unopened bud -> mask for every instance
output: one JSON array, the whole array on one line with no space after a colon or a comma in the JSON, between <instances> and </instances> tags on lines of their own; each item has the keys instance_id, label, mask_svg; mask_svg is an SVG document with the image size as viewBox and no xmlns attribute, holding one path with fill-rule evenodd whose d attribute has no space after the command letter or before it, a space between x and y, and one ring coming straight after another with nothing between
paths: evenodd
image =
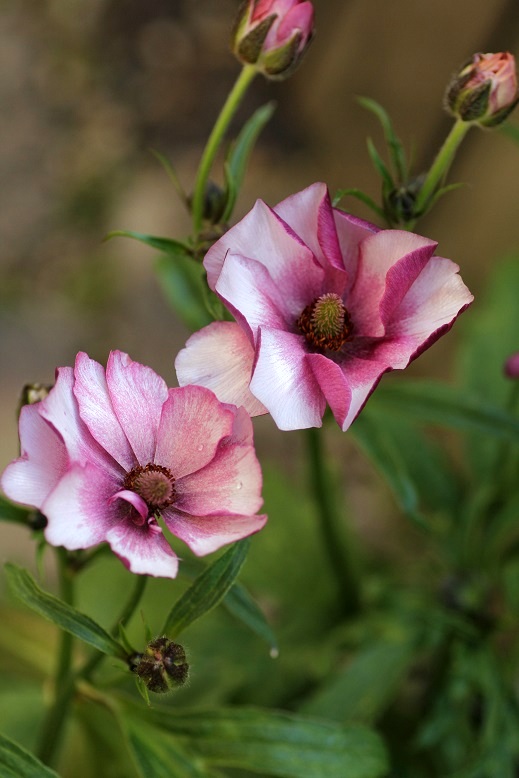
<instances>
[{"instance_id":1,"label":"unopened bud","mask_svg":"<svg viewBox=\"0 0 519 778\"><path fill-rule=\"evenodd\" d=\"M150 691L157 693L165 693L183 685L188 679L189 669L184 648L178 644L163 636L153 639L147 646L143 654L136 654L132 656L130 666L131 671L136 673Z\"/></svg>"},{"instance_id":2,"label":"unopened bud","mask_svg":"<svg viewBox=\"0 0 519 778\"><path fill-rule=\"evenodd\" d=\"M447 90L445 99L448 110L456 117L467 122L474 122L487 127L496 125L504 121L519 101L516 67L514 56L506 51L499 53L477 53L465 64L452 80Z\"/></svg>"},{"instance_id":3,"label":"unopened bud","mask_svg":"<svg viewBox=\"0 0 519 778\"><path fill-rule=\"evenodd\" d=\"M232 50L242 63L253 65L269 79L282 79L288 77L297 67L313 36L314 30L314 11L312 3L307 0L245 0L239 10L232 33Z\"/></svg>"}]
</instances>

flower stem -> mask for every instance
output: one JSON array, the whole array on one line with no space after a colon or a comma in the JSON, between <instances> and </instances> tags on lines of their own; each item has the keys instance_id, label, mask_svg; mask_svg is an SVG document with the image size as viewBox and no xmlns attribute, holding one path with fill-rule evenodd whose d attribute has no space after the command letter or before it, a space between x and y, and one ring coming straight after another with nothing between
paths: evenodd
<instances>
[{"instance_id":1,"label":"flower stem","mask_svg":"<svg viewBox=\"0 0 519 778\"><path fill-rule=\"evenodd\" d=\"M198 170L193 194L192 207L193 227L196 239L200 232L203 220L203 210L205 191L211 168L218 150L229 125L247 89L257 72L252 65L244 65L218 117L205 147Z\"/></svg>"},{"instance_id":2,"label":"flower stem","mask_svg":"<svg viewBox=\"0 0 519 778\"><path fill-rule=\"evenodd\" d=\"M421 216L438 186L447 174L458 148L472 124L458 119L454 124L438 153L432 165L418 194L415 205L415 212Z\"/></svg>"},{"instance_id":3,"label":"flower stem","mask_svg":"<svg viewBox=\"0 0 519 778\"><path fill-rule=\"evenodd\" d=\"M308 458L310 469L310 481L315 501L319 509L319 526L324 547L335 575L341 600L341 606L344 613L351 616L360 610L360 595L357 577L352 564L352 556L344 526L337 512L331 475L327 467L321 440L322 431L310 427L306 432Z\"/></svg>"},{"instance_id":4,"label":"flower stem","mask_svg":"<svg viewBox=\"0 0 519 778\"><path fill-rule=\"evenodd\" d=\"M60 643L54 682L54 698L44 720L39 742L38 755L41 761L51 766L55 761L62 738L64 726L69 708L75 689L74 679L71 670L73 650L73 636L66 632L61 632ZM74 597L73 574L68 564L68 556L66 550L60 547L57 551L60 594L62 600L68 604L73 604Z\"/></svg>"}]
</instances>

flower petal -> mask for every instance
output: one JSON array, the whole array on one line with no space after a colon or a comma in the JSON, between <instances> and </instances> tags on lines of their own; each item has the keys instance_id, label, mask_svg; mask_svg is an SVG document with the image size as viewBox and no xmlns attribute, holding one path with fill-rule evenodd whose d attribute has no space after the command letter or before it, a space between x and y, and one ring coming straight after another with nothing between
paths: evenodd
<instances>
[{"instance_id":1,"label":"flower petal","mask_svg":"<svg viewBox=\"0 0 519 778\"><path fill-rule=\"evenodd\" d=\"M357 276L360 247L361 242L370 235L380 231L378 227L335 208L334 213L335 224L343 262L349 281L349 287L352 286Z\"/></svg>"},{"instance_id":2,"label":"flower petal","mask_svg":"<svg viewBox=\"0 0 519 778\"><path fill-rule=\"evenodd\" d=\"M135 456L114 411L108 390L104 368L97 361L90 359L86 353L79 353L76 358L74 373L75 381L73 391L79 406L79 413L94 438L124 469L129 470L135 465Z\"/></svg>"},{"instance_id":3,"label":"flower petal","mask_svg":"<svg viewBox=\"0 0 519 778\"><path fill-rule=\"evenodd\" d=\"M191 384L207 387L212 390L221 402L243 406L251 416L267 413L266 409L252 394L249 389L254 359L254 350L244 331L235 322L214 322L191 336L175 360L175 368L180 386Z\"/></svg>"},{"instance_id":4,"label":"flower petal","mask_svg":"<svg viewBox=\"0 0 519 778\"><path fill-rule=\"evenodd\" d=\"M202 556L214 552L223 546L254 534L263 528L267 520L267 515L244 516L227 514L198 517L169 510L163 514L169 530L177 537L184 541L195 555Z\"/></svg>"},{"instance_id":5,"label":"flower petal","mask_svg":"<svg viewBox=\"0 0 519 778\"><path fill-rule=\"evenodd\" d=\"M142 520L134 521L139 526L143 525L149 514L149 509L147 504L141 496L130 490L123 489L117 492L110 497L107 504L111 504L116 500L120 499L130 504L137 512Z\"/></svg>"},{"instance_id":6,"label":"flower petal","mask_svg":"<svg viewBox=\"0 0 519 778\"><path fill-rule=\"evenodd\" d=\"M241 445L226 441L219 448L214 458L202 469L176 480L175 486L176 492L174 507L180 511L200 516L225 513L248 514L255 513L262 505L261 491L262 483L261 469L253 447L249 445Z\"/></svg>"},{"instance_id":7,"label":"flower petal","mask_svg":"<svg viewBox=\"0 0 519 778\"><path fill-rule=\"evenodd\" d=\"M213 392L203 387L190 385L185 387L170 389L168 397L163 406L155 462L169 469L177 482L175 490L178 486L178 480L205 467L215 456L220 441L232 433L234 417L234 413L221 404Z\"/></svg>"},{"instance_id":8,"label":"flower petal","mask_svg":"<svg viewBox=\"0 0 519 778\"><path fill-rule=\"evenodd\" d=\"M306 360L307 353L304 348L302 336L283 331L261 328L257 348L257 360L250 386L252 392L270 412L277 426L283 430L299 429L322 426L322 417L327 403L312 370Z\"/></svg>"},{"instance_id":9,"label":"flower petal","mask_svg":"<svg viewBox=\"0 0 519 778\"><path fill-rule=\"evenodd\" d=\"M40 403L23 407L20 412L19 431L21 445L21 456L6 467L1 479L2 489L10 499L28 505L40 508L67 468L68 459L62 437L40 415Z\"/></svg>"},{"instance_id":10,"label":"flower petal","mask_svg":"<svg viewBox=\"0 0 519 778\"><path fill-rule=\"evenodd\" d=\"M162 532L156 532L157 526L152 529L146 524L140 527L136 526L131 522L122 521L108 531L106 539L112 550L129 570L134 573L160 577L175 578L178 571L178 559L166 540Z\"/></svg>"},{"instance_id":11,"label":"flower petal","mask_svg":"<svg viewBox=\"0 0 519 778\"><path fill-rule=\"evenodd\" d=\"M154 461L158 430L162 408L168 393L167 384L152 369L130 359L128 355L119 351L111 351L107 365L106 376L109 394L115 413L139 463L143 465Z\"/></svg>"}]
</instances>

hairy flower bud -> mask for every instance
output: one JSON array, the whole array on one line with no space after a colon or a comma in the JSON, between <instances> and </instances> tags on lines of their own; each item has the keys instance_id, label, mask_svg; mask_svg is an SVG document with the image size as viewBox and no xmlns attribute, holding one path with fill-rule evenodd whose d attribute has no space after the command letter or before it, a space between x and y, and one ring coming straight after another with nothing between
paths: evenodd
<instances>
[{"instance_id":1,"label":"hairy flower bud","mask_svg":"<svg viewBox=\"0 0 519 778\"><path fill-rule=\"evenodd\" d=\"M445 99L448 110L456 117L467 122L476 122L483 126L494 126L505 120L519 100L516 68L514 56L506 51L501 53L477 53L465 64L452 80L447 90Z\"/></svg>"},{"instance_id":2,"label":"hairy flower bud","mask_svg":"<svg viewBox=\"0 0 519 778\"><path fill-rule=\"evenodd\" d=\"M232 50L242 63L253 65L269 79L283 79L290 75L298 65L313 35L314 29L313 23L314 11L312 3L307 0L245 0L239 10L232 33Z\"/></svg>"},{"instance_id":3,"label":"hairy flower bud","mask_svg":"<svg viewBox=\"0 0 519 778\"><path fill-rule=\"evenodd\" d=\"M150 691L157 693L165 693L184 684L187 680L189 672L189 666L187 662L184 648L179 644L175 643L163 635L149 642L143 654L133 655L130 665L132 672L136 673Z\"/></svg>"}]
</instances>

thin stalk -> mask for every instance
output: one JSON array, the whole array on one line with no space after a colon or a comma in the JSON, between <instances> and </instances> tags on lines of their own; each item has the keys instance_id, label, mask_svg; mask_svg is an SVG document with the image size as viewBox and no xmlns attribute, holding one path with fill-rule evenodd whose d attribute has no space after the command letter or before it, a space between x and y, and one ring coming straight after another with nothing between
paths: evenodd
<instances>
[{"instance_id":1,"label":"thin stalk","mask_svg":"<svg viewBox=\"0 0 519 778\"><path fill-rule=\"evenodd\" d=\"M73 636L66 632L61 632L60 643L54 682L53 701L44 720L39 742L38 755L42 762L51 766L55 762L61 742L66 719L75 689L74 679L71 671L73 651ZM57 552L60 595L62 600L72 606L74 599L73 573L68 565L68 556L66 550L58 547Z\"/></svg>"},{"instance_id":2,"label":"thin stalk","mask_svg":"<svg viewBox=\"0 0 519 778\"><path fill-rule=\"evenodd\" d=\"M197 238L201 230L203 219L203 209L206 186L213 163L224 136L233 117L247 89L257 72L253 66L245 65L241 71L221 110L205 147L198 170L192 200L192 210L194 237Z\"/></svg>"},{"instance_id":3,"label":"thin stalk","mask_svg":"<svg viewBox=\"0 0 519 778\"><path fill-rule=\"evenodd\" d=\"M323 431L311 428L306 431L306 435L311 487L315 501L319 510L319 527L325 551L328 557L337 582L342 608L345 614L352 615L360 611L360 596L358 580L352 562L352 556L345 530L337 510L334 487L331 476L326 464L326 459L321 440Z\"/></svg>"},{"instance_id":4,"label":"thin stalk","mask_svg":"<svg viewBox=\"0 0 519 778\"><path fill-rule=\"evenodd\" d=\"M432 165L427 174L424 182L418 194L415 205L415 211L419 214L422 212L435 192L439 184L443 181L446 176L454 158L456 152L466 134L472 125L468 122L457 120L454 124L438 153Z\"/></svg>"}]
</instances>

